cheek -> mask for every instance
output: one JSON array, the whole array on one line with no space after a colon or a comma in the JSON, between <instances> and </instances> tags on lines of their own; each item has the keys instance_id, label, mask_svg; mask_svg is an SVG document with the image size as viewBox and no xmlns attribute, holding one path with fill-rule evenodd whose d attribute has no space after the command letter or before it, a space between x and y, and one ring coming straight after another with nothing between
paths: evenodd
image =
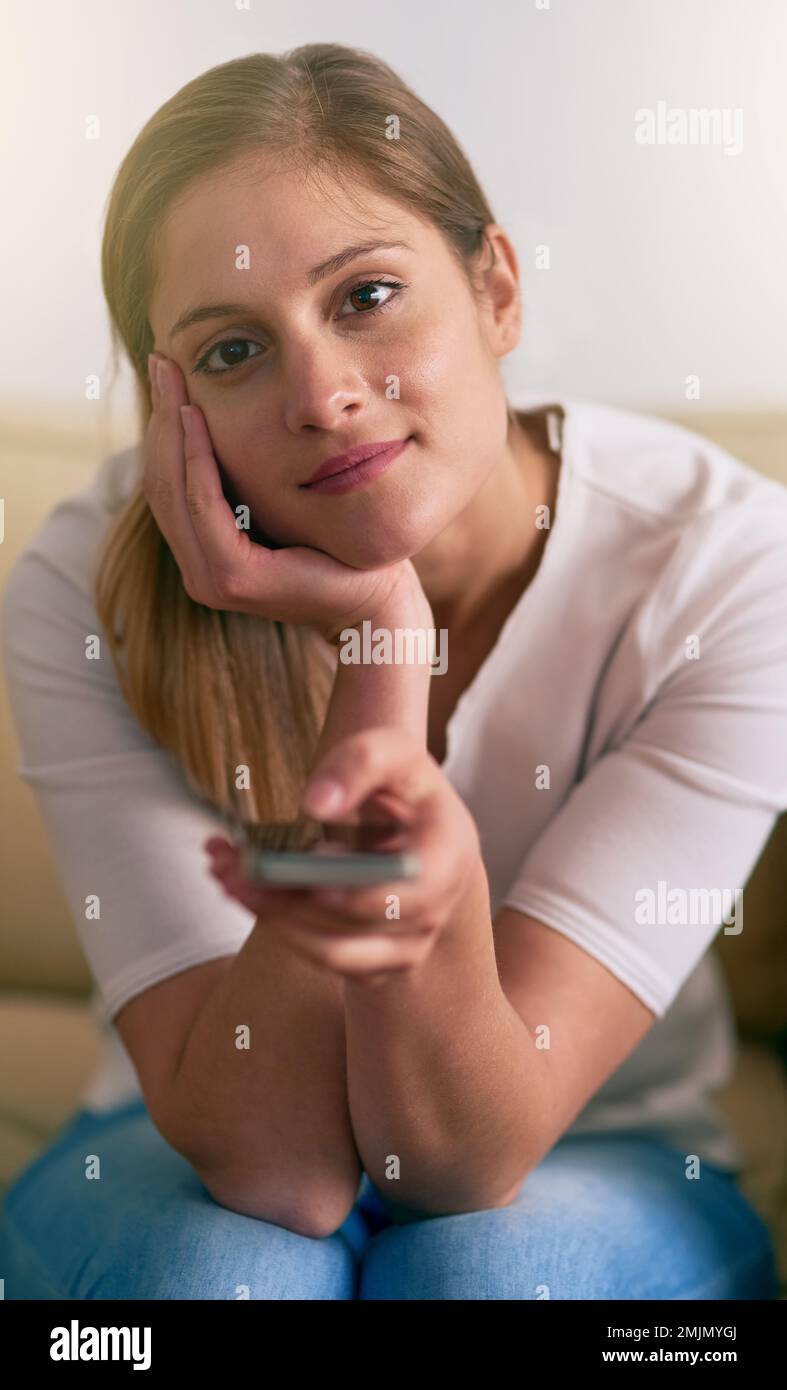
<instances>
[{"instance_id":1,"label":"cheek","mask_svg":"<svg viewBox=\"0 0 787 1390\"><path fill-rule=\"evenodd\" d=\"M244 404L242 393L231 389L223 389L219 388L203 391L204 400L198 402L203 410L216 454L230 465L248 446L248 438L255 425L255 413L252 406L252 397L248 396Z\"/></svg>"},{"instance_id":2,"label":"cheek","mask_svg":"<svg viewBox=\"0 0 787 1390\"><path fill-rule=\"evenodd\" d=\"M401 402L412 405L417 413L427 412L431 418L456 418L457 414L466 414L469 408L477 409L480 402L495 385L495 373L482 350L476 319L461 309L436 321L432 318L416 324L395 346L395 366L387 365L392 361L390 353L386 358L386 371L399 373Z\"/></svg>"},{"instance_id":3,"label":"cheek","mask_svg":"<svg viewBox=\"0 0 787 1390\"><path fill-rule=\"evenodd\" d=\"M273 454L273 442L266 439L265 418L259 402L251 391L247 396L236 390L227 390L226 397L218 390L203 393L204 399L196 401L201 407L207 423L214 451L223 475L238 490L252 485L256 494L264 484L263 467L259 461ZM250 466L250 460L258 461Z\"/></svg>"},{"instance_id":4,"label":"cheek","mask_svg":"<svg viewBox=\"0 0 787 1390\"><path fill-rule=\"evenodd\" d=\"M233 511L240 505L249 506L252 537L269 544L286 543L293 540L286 526L288 511L286 486L276 477L272 462L276 455L273 443L266 440L258 406L250 402L247 409L242 409L236 393L227 393L235 397L231 409L225 401L214 402L203 408L218 465L225 497Z\"/></svg>"},{"instance_id":5,"label":"cheek","mask_svg":"<svg viewBox=\"0 0 787 1390\"><path fill-rule=\"evenodd\" d=\"M189 400L199 407L205 419L215 455L228 475L235 475L238 458L242 457L245 444L245 435L248 428L248 410L237 409L237 403L233 405L233 393L198 377L188 384Z\"/></svg>"}]
</instances>

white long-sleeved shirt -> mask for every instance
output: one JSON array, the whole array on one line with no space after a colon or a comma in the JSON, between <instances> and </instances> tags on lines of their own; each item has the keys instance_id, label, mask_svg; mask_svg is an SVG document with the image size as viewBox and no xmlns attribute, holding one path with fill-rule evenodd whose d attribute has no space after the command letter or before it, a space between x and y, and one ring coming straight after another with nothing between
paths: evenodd
<instances>
[{"instance_id":1,"label":"white long-sleeved shirt","mask_svg":"<svg viewBox=\"0 0 787 1390\"><path fill-rule=\"evenodd\" d=\"M651 1133L723 1167L737 1168L741 1154L711 1098L735 1067L735 1027L721 968L709 946L719 930L737 935L746 918L740 893L787 799L787 491L707 441L672 424L584 402L546 402L558 475L557 498L541 563L449 720L444 771L471 810L479 829L494 914L505 903L543 921L597 959L652 1009L657 1019L643 1040L577 1115L569 1133L621 1130ZM6 677L21 748L18 771L36 792L69 905L96 985L93 1001L108 1044L103 1064L81 1099L86 1109L105 1109L142 1094L135 1072L111 1020L127 1000L175 972L239 949L254 924L253 914L223 894L208 872L202 843L227 824L213 806L193 793L176 761L142 730L121 695L92 600L97 542L141 472L141 449L135 447L107 459L86 489L57 506L14 564L1 606ZM102 636L99 660L86 658L87 636ZM94 894L101 916L85 915Z\"/></svg>"}]
</instances>

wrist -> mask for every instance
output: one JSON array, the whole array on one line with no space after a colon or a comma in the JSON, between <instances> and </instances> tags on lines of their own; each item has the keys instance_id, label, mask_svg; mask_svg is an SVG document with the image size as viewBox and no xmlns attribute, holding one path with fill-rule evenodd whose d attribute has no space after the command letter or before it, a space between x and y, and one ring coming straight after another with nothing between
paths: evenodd
<instances>
[{"instance_id":1,"label":"wrist","mask_svg":"<svg viewBox=\"0 0 787 1390\"><path fill-rule=\"evenodd\" d=\"M382 1008L383 1000L390 998L400 1002L410 990L416 996L421 996L431 988L441 989L448 978L472 980L474 989L488 986L488 998L503 993L497 968L487 873L479 852L469 870L462 878L463 892L457 895L456 904L450 918L436 935L431 949L425 958L407 971L383 970L375 974L342 977L344 1005L370 1000L373 1007Z\"/></svg>"},{"instance_id":2,"label":"wrist","mask_svg":"<svg viewBox=\"0 0 787 1390\"><path fill-rule=\"evenodd\" d=\"M369 615L374 623L384 626L410 627L415 626L430 628L433 624L433 615L431 607L417 574L410 561L403 565L398 566L389 588L375 609L374 613Z\"/></svg>"}]
</instances>

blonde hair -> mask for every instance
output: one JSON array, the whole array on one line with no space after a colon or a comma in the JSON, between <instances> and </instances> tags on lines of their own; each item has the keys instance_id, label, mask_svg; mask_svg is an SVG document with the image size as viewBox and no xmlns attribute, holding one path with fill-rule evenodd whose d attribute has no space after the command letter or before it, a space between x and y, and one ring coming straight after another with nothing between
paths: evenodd
<instances>
[{"instance_id":1,"label":"blonde hair","mask_svg":"<svg viewBox=\"0 0 787 1390\"><path fill-rule=\"evenodd\" d=\"M494 218L467 160L447 126L385 63L367 52L330 43L311 43L281 55L253 54L216 66L183 86L143 127L121 164L109 196L102 247L102 282L109 310L115 361L122 343L135 371L141 429L145 431L152 409L146 359L155 346L147 315L155 270L156 236L168 211L194 180L257 152L269 154L309 176L325 169L353 195L354 177L438 227L473 288L471 264L485 240L484 227ZM172 553L143 494L140 481L114 521L101 547L95 585L97 609L127 703L143 728L179 762L193 788L215 806L248 825L294 818L313 760L335 672L323 638L308 628L206 607L189 598ZM248 766L249 789L237 788L237 769ZM399 139L387 138L392 117L398 117Z\"/></svg>"}]
</instances>

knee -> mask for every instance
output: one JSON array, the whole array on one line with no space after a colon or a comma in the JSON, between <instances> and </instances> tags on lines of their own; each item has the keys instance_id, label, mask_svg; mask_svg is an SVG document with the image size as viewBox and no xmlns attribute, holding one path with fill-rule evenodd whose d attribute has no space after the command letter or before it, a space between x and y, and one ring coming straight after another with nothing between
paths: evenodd
<instances>
[{"instance_id":1,"label":"knee","mask_svg":"<svg viewBox=\"0 0 787 1390\"><path fill-rule=\"evenodd\" d=\"M195 1212L182 1211L165 1222L155 1221L132 1241L125 1237L96 1253L83 1272L78 1298L148 1298L158 1300L279 1300L345 1299L354 1297L357 1274L356 1256L339 1234L321 1238L299 1233L276 1223L236 1214L211 1203Z\"/></svg>"},{"instance_id":2,"label":"knee","mask_svg":"<svg viewBox=\"0 0 787 1390\"><path fill-rule=\"evenodd\" d=\"M214 1203L208 1195L193 1192L177 1201L149 1202L143 1210L131 1201L110 1211L83 1213L81 1221L52 1221L46 1233L6 1226L0 1244L6 1271L6 1297L90 1300L301 1300L354 1298L357 1279L357 1257L341 1234L320 1238L301 1235L276 1224L236 1214Z\"/></svg>"},{"instance_id":3,"label":"knee","mask_svg":"<svg viewBox=\"0 0 787 1390\"><path fill-rule=\"evenodd\" d=\"M619 1298L625 1281L614 1245L576 1219L570 1220L558 1213L539 1213L518 1205L425 1220L387 1228L372 1239L363 1259L359 1295L360 1299L486 1299L517 1300Z\"/></svg>"}]
</instances>

